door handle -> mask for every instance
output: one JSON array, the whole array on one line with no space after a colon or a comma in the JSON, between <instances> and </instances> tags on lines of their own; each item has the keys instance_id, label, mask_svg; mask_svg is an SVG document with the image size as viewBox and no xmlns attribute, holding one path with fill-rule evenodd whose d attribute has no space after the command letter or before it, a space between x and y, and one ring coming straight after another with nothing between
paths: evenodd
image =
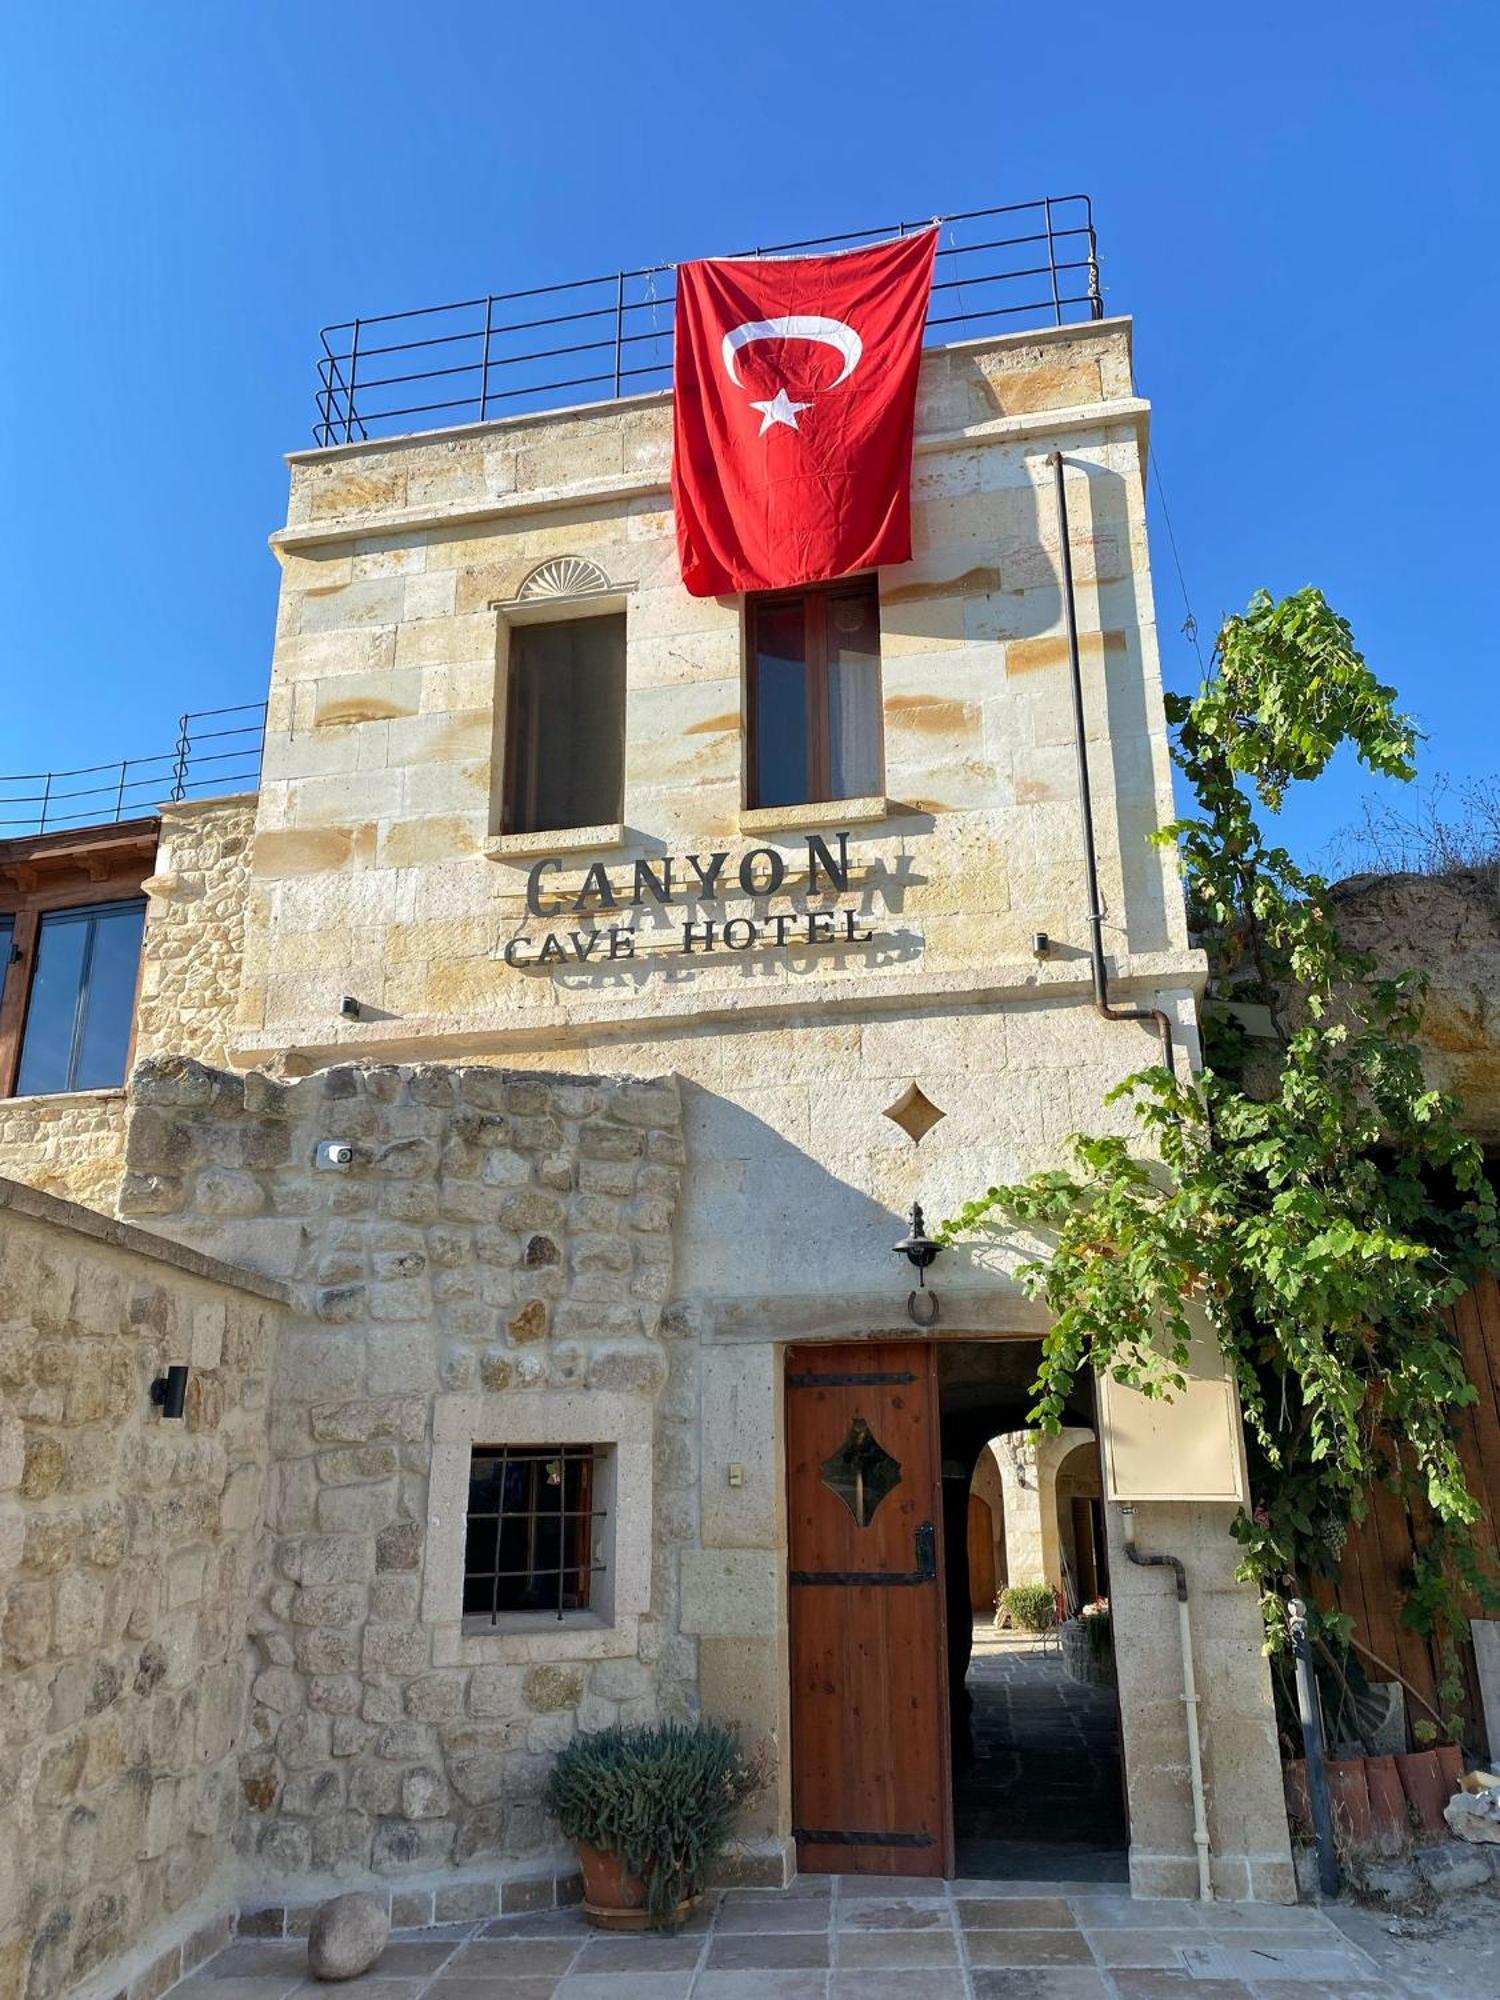
<instances>
[{"instance_id":1,"label":"door handle","mask_svg":"<svg viewBox=\"0 0 1500 2000\"><path fill-rule=\"evenodd\" d=\"M915 1551L917 1568L922 1580L936 1580L936 1545L934 1524L929 1520L920 1524L915 1531Z\"/></svg>"}]
</instances>

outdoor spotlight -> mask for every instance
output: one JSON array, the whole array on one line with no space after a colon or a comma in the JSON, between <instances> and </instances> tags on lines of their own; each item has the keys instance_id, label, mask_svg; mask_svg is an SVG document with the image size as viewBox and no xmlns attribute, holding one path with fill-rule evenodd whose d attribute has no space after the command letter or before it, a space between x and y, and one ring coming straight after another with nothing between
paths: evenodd
<instances>
[{"instance_id":1,"label":"outdoor spotlight","mask_svg":"<svg viewBox=\"0 0 1500 2000\"><path fill-rule=\"evenodd\" d=\"M358 1019L361 1015L361 1004L355 996L345 994L340 998L339 1011L342 1018Z\"/></svg>"},{"instance_id":2,"label":"outdoor spotlight","mask_svg":"<svg viewBox=\"0 0 1500 2000\"><path fill-rule=\"evenodd\" d=\"M920 1204L914 1203L910 1215L909 1234L893 1246L895 1253L904 1255L919 1273L919 1285L925 1285L925 1271L935 1260L943 1246L926 1235L923 1213Z\"/></svg>"},{"instance_id":3,"label":"outdoor spotlight","mask_svg":"<svg viewBox=\"0 0 1500 2000\"><path fill-rule=\"evenodd\" d=\"M183 1418L189 1369L185 1363L168 1365L166 1372L153 1381L150 1391L150 1401L161 1410L163 1418L178 1420Z\"/></svg>"}]
</instances>

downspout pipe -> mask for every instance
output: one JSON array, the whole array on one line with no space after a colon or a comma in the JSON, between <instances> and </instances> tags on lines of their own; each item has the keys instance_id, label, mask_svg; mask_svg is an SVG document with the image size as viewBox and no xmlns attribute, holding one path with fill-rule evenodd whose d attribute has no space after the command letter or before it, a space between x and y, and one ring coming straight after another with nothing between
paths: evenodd
<instances>
[{"instance_id":1,"label":"downspout pipe","mask_svg":"<svg viewBox=\"0 0 1500 2000\"><path fill-rule=\"evenodd\" d=\"M1085 728L1084 702L1063 453L1059 450L1049 455L1054 471L1062 571L1062 591L1069 656L1074 748L1082 827L1094 1007L1103 1019L1118 1022L1150 1022L1156 1029L1162 1045L1162 1061L1169 1072L1174 1069L1173 1027L1169 1016L1162 1009L1125 1009L1112 1005L1103 941L1103 918Z\"/></svg>"},{"instance_id":2,"label":"downspout pipe","mask_svg":"<svg viewBox=\"0 0 1500 2000\"><path fill-rule=\"evenodd\" d=\"M1183 1698L1187 1728L1193 1823L1200 1901L1214 1901L1210 1868L1211 1854L1202 1770L1198 1702L1193 1662L1186 1568L1180 1559L1168 1554L1144 1554L1136 1547L1133 1504L1121 1503L1125 1553L1135 1566L1170 1568L1174 1573L1178 1610L1183 1679Z\"/></svg>"}]
</instances>

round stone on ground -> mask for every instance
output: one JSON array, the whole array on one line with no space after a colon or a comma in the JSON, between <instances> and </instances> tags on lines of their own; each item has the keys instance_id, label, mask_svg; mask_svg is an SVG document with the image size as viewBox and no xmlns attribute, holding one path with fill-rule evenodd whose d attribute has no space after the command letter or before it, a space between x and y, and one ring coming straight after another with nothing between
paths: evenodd
<instances>
[{"instance_id":1,"label":"round stone on ground","mask_svg":"<svg viewBox=\"0 0 1500 2000\"><path fill-rule=\"evenodd\" d=\"M386 1907L371 1894L347 1893L331 1899L320 1906L313 1917L308 1940L309 1967L314 1977L327 1982L355 1978L370 1970L380 1958L389 1937L389 1915Z\"/></svg>"}]
</instances>

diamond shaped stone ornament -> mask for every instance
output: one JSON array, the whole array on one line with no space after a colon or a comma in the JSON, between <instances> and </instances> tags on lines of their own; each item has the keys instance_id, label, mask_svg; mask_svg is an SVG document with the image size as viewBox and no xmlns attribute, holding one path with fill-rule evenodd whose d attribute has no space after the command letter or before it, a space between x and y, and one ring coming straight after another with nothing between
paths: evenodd
<instances>
[{"instance_id":1,"label":"diamond shaped stone ornament","mask_svg":"<svg viewBox=\"0 0 1500 2000\"><path fill-rule=\"evenodd\" d=\"M919 1144L924 1136L948 1114L934 1104L914 1080L882 1114L902 1129L915 1144Z\"/></svg>"}]
</instances>

